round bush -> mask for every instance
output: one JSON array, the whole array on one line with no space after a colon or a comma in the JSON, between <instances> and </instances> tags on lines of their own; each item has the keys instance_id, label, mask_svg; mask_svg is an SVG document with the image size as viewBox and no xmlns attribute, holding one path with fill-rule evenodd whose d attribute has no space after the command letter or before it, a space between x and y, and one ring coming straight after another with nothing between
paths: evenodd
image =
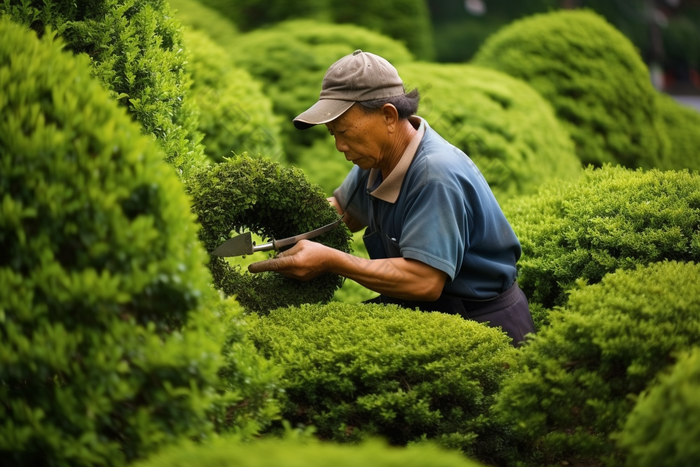
<instances>
[{"instance_id":1,"label":"round bush","mask_svg":"<svg viewBox=\"0 0 700 467\"><path fill-rule=\"evenodd\" d=\"M426 119L434 129L450 142L464 151L479 167L494 192L500 199L534 192L544 182L551 179L572 179L580 175L581 168L570 139L557 120L549 104L525 83L499 72L474 66L420 63L400 64L398 71L408 89L418 88L421 95L421 103L418 114Z\"/></svg>"},{"instance_id":2,"label":"round bush","mask_svg":"<svg viewBox=\"0 0 700 467\"><path fill-rule=\"evenodd\" d=\"M452 315L408 310L393 306L333 303L324 306L316 305L278 309L252 323L251 338L264 355L284 369L280 384L286 392L281 415L293 424L313 425L321 438L341 442L356 441L367 436L381 436L392 444L401 445L427 438L449 448L461 449L464 453L486 462L496 462L508 453L508 430L492 421L490 414L491 405L503 378L508 372L515 353L506 335L499 330Z\"/></svg>"},{"instance_id":3,"label":"round bush","mask_svg":"<svg viewBox=\"0 0 700 467\"><path fill-rule=\"evenodd\" d=\"M657 108L647 68L631 42L600 16L590 11L576 10L535 15L509 24L488 39L479 50L473 60L474 64L494 68L524 80L544 96L553 106L557 115L573 138L578 156L584 165L591 164L599 166L607 162L633 167L659 167L668 155L668 143Z\"/></svg>"},{"instance_id":4,"label":"round bush","mask_svg":"<svg viewBox=\"0 0 700 467\"><path fill-rule=\"evenodd\" d=\"M631 269L638 265L665 260L700 261L700 175L681 172L641 171L608 166L598 169L587 169L577 182L549 184L536 195L511 201L504 205L504 210L523 247L523 255L519 262L519 283L530 299L549 308L566 303L568 290L580 279L593 283L599 282L604 275L619 268Z\"/></svg>"},{"instance_id":5,"label":"round bush","mask_svg":"<svg viewBox=\"0 0 700 467\"><path fill-rule=\"evenodd\" d=\"M670 374L663 376L659 384L653 387L639 399L634 409L629 416L619 440L620 445L628 450L627 465L638 467L672 467L684 465L700 465L700 446L697 442L700 437L700 426L697 422L700 416L700 349L696 349L683 355L673 367Z\"/></svg>"},{"instance_id":6,"label":"round bush","mask_svg":"<svg viewBox=\"0 0 700 467\"><path fill-rule=\"evenodd\" d=\"M193 210L202 226L200 237L207 251L211 251L228 239L231 233L249 230L267 238L282 239L318 228L336 220L338 216L318 186L310 184L300 169L286 168L267 159L254 159L245 154L197 171L187 182L187 189L193 199ZM226 259L212 256L209 263L215 286L229 295L235 295L240 303L249 311L262 312L283 306L330 301L343 279L335 274L325 274L311 281L303 282L291 279L274 272L252 274L241 270L241 265L231 265ZM342 223L339 227L313 240L343 251L349 251L350 233Z\"/></svg>"},{"instance_id":7,"label":"round bush","mask_svg":"<svg viewBox=\"0 0 700 467\"><path fill-rule=\"evenodd\" d=\"M216 316L228 311L213 292L189 202L173 169L162 161L163 154L90 75L89 58L62 53L63 45L47 35L39 42L34 32L3 19L0 24L0 252L0 421L0 457L11 465L122 465L180 437L196 438L209 435L213 426L206 411L216 403L222 338Z\"/></svg>"},{"instance_id":8,"label":"round bush","mask_svg":"<svg viewBox=\"0 0 700 467\"><path fill-rule=\"evenodd\" d=\"M50 27L65 39L66 48L76 53L86 53L92 60L92 72L110 92L111 96L124 106L143 127L143 133L156 135L164 150L164 159L184 175L192 168L206 162L200 142L201 136L197 132L197 117L192 104L183 99L190 85L186 68L187 56L183 50L180 23L174 19L166 0L114 0L79 2L47 2L40 0L8 0L0 4L0 13L7 13L15 20L30 26L40 34Z\"/></svg>"},{"instance_id":9,"label":"round bush","mask_svg":"<svg viewBox=\"0 0 700 467\"><path fill-rule=\"evenodd\" d=\"M640 394L655 379L657 374L673 363L676 352L688 349L700 343L700 265L693 263L660 262L610 274L600 283L573 291L567 308L552 314L552 324L542 330L522 347L520 364L523 370L504 382L496 407L506 423L522 435L521 444L532 450L533 465L546 465L563 460L597 462L607 458L612 466L622 455L608 435L620 430L633 406L633 396Z\"/></svg>"},{"instance_id":10,"label":"round bush","mask_svg":"<svg viewBox=\"0 0 700 467\"><path fill-rule=\"evenodd\" d=\"M191 66L193 82L191 93L187 96L195 101L200 111L198 129L204 135L203 142L207 156L220 163L224 157L230 157L233 151L238 154L245 152L253 154L262 154L271 159L283 158L280 142L279 120L273 114L271 101L262 92L260 83L253 79L244 69L233 66L231 58L227 52L210 39L202 31L186 30L184 36L186 45L191 54Z\"/></svg>"},{"instance_id":11,"label":"round bush","mask_svg":"<svg viewBox=\"0 0 700 467\"><path fill-rule=\"evenodd\" d=\"M171 8L182 25L193 30L200 31L216 42L221 47L226 49L236 46L236 42L240 34L234 22L225 17L222 17L221 12L215 10L204 5L197 0L167 0Z\"/></svg>"},{"instance_id":12,"label":"round bush","mask_svg":"<svg viewBox=\"0 0 700 467\"><path fill-rule=\"evenodd\" d=\"M658 94L656 98L659 113L663 119L664 125L671 144L671 149L669 153L669 157L664 160L659 168L676 170L681 169L700 170L700 131L700 112L687 106L680 104L668 95Z\"/></svg>"},{"instance_id":13,"label":"round bush","mask_svg":"<svg viewBox=\"0 0 700 467\"><path fill-rule=\"evenodd\" d=\"M134 467L242 467L353 467L361 466L384 467L424 467L428 465L432 467L478 467L482 465L459 454L424 445L403 449L390 448L377 441L366 442L359 446L351 446L328 443L288 441L269 439L248 444L239 444L235 440L221 439L214 442L196 446L190 443L176 448L164 450L153 456L147 461L134 464Z\"/></svg>"}]
</instances>

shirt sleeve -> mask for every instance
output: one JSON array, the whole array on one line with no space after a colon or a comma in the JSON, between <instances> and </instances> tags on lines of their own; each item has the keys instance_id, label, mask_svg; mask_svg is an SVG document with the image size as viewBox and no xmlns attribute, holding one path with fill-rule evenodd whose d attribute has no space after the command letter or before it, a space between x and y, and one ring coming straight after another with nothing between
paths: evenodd
<instances>
[{"instance_id":1,"label":"shirt sleeve","mask_svg":"<svg viewBox=\"0 0 700 467\"><path fill-rule=\"evenodd\" d=\"M366 191L366 187L358 186L358 184L366 184L367 179L365 176L368 172L361 169L357 166L354 166L341 185L335 190L333 194L342 209L346 209L350 215L364 226L368 226L369 207L368 209L369 199ZM347 204L350 199L350 204Z\"/></svg>"}]
</instances>

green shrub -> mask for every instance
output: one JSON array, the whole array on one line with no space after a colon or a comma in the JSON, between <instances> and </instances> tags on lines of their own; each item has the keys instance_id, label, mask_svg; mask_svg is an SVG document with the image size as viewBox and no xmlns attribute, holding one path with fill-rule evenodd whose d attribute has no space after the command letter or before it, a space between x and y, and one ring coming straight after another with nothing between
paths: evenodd
<instances>
[{"instance_id":1,"label":"green shrub","mask_svg":"<svg viewBox=\"0 0 700 467\"><path fill-rule=\"evenodd\" d=\"M221 47L227 49L231 47L235 47L237 40L240 34L235 24L227 18L222 16L220 12L210 8L204 5L197 0L167 0L176 16L183 26L188 27L193 30L199 31L205 34L213 40Z\"/></svg>"},{"instance_id":2,"label":"green shrub","mask_svg":"<svg viewBox=\"0 0 700 467\"><path fill-rule=\"evenodd\" d=\"M408 310L393 306L332 303L324 306L310 305L273 310L251 326L251 337L263 354L285 370L280 382L285 391L282 413L284 418L295 424L314 425L320 438L341 442L357 441L367 436L382 436L392 444L401 445L428 439L447 447L457 449L486 462L496 461L507 453L508 430L494 423L490 416L491 405L516 351L512 348L506 335L499 330L453 315Z\"/></svg>"},{"instance_id":3,"label":"green shrub","mask_svg":"<svg viewBox=\"0 0 700 467\"><path fill-rule=\"evenodd\" d=\"M466 65L412 63L400 65L398 70L407 88L418 88L421 93L421 104L418 114L425 118L438 133L470 156L481 170L489 184L499 199L534 192L543 183L551 179L572 179L580 175L581 169L569 136L561 127L548 103L525 83L497 71Z\"/></svg>"},{"instance_id":4,"label":"green shrub","mask_svg":"<svg viewBox=\"0 0 700 467\"><path fill-rule=\"evenodd\" d=\"M234 152L238 154L245 152L253 154L261 154L274 159L283 158L280 140L278 119L273 115L271 101L262 92L260 83L253 79L248 72L233 65L232 60L228 53L209 38L202 32L187 29L184 34L185 44L190 52L193 83L191 91L188 97L195 100L200 111L198 130L205 136L202 141L207 155L218 163Z\"/></svg>"},{"instance_id":5,"label":"green shrub","mask_svg":"<svg viewBox=\"0 0 700 467\"><path fill-rule=\"evenodd\" d=\"M668 375L663 376L660 383L649 390L647 394L640 398L627 420L619 442L621 446L628 449L627 465L631 467L667 467L700 465L700 446L697 441L700 437L700 426L697 422L700 416L700 349L696 348L680 358Z\"/></svg>"},{"instance_id":6,"label":"green shrub","mask_svg":"<svg viewBox=\"0 0 700 467\"><path fill-rule=\"evenodd\" d=\"M198 438L209 436L213 427L207 411L243 402L242 397L226 393L216 374L225 363L220 353L224 337L219 318L227 322L233 315L232 302L222 302L213 291L188 200L172 168L162 161L162 153L90 75L89 58L61 53L62 45L47 34L41 42L32 31L3 19L0 23L0 246L0 416L0 457L10 465L123 465L181 437Z\"/></svg>"},{"instance_id":7,"label":"green shrub","mask_svg":"<svg viewBox=\"0 0 700 467\"><path fill-rule=\"evenodd\" d=\"M696 346L700 343L700 265L693 263L661 262L607 275L600 284L582 287L572 293L567 308L552 314L552 325L543 329L523 347L520 354L522 371L505 381L496 406L505 423L513 426L522 437L521 442L532 450L533 465L546 465L563 460L599 461L606 458L609 465L615 465L623 458L608 435L621 429L633 405L633 396L638 395L655 379L657 374L672 363L676 352Z\"/></svg>"},{"instance_id":8,"label":"green shrub","mask_svg":"<svg viewBox=\"0 0 700 467\"><path fill-rule=\"evenodd\" d=\"M182 173L205 162L203 151L199 143L201 136L196 133L197 117L193 106L183 100L190 85L186 68L187 54L182 50L180 23L174 19L165 0L122 0L86 1L4 0L0 5L0 13L9 13L14 20L30 25L41 35L49 26L66 41L66 48L75 53L86 53L92 61L92 72L110 92L111 96L119 101L143 127L144 134L154 134L164 149L164 159Z\"/></svg>"},{"instance_id":9,"label":"green shrub","mask_svg":"<svg viewBox=\"0 0 700 467\"><path fill-rule=\"evenodd\" d=\"M681 169L700 170L700 133L698 129L700 125L700 112L694 109L679 103L668 95L658 94L657 99L658 110L663 120L671 144L668 158L664 160L660 168L676 170Z\"/></svg>"},{"instance_id":10,"label":"green shrub","mask_svg":"<svg viewBox=\"0 0 700 467\"><path fill-rule=\"evenodd\" d=\"M325 24L306 20L283 22L267 29L254 31L241 37L236 48L231 51L237 64L242 66L263 83L265 94L272 99L275 112L287 122L282 128L284 149L290 162L298 162L300 153L312 146L316 140L323 139L328 142L325 160L340 159L343 163L347 162L336 150L332 139L324 125L304 131L297 130L292 123L293 118L318 101L323 77L329 66L342 57L360 49L381 55L395 65L411 61L412 57L406 48L399 42L357 26Z\"/></svg>"},{"instance_id":11,"label":"green shrub","mask_svg":"<svg viewBox=\"0 0 700 467\"><path fill-rule=\"evenodd\" d=\"M193 210L202 226L200 237L207 251L212 251L227 239L233 231L249 230L267 238L281 239L309 231L335 221L339 217L317 185L310 184L300 169L286 168L267 159L254 159L244 154L211 167L202 168L193 174L186 187L193 199ZM329 301L342 282L342 277L331 274L325 274L309 282L300 282L274 272L255 274L241 271L241 265L232 265L223 258L212 257L209 263L215 286L229 295L235 295L240 303L249 311L262 312L282 306ZM314 239L342 251L349 251L350 233L342 223L339 227Z\"/></svg>"},{"instance_id":12,"label":"green shrub","mask_svg":"<svg viewBox=\"0 0 700 467\"><path fill-rule=\"evenodd\" d=\"M482 464L467 459L456 453L443 450L430 446L418 446L407 449L390 448L377 441L367 442L360 446L347 446L330 443L306 443L269 439L253 443L242 445L232 440L222 439L211 443L197 446L190 443L176 448L166 450L155 455L146 462L138 463L134 467L269 467L354 467L361 466L384 467L426 467L478 467Z\"/></svg>"},{"instance_id":13,"label":"green shrub","mask_svg":"<svg viewBox=\"0 0 700 467\"><path fill-rule=\"evenodd\" d=\"M509 24L488 39L473 58L473 64L495 68L526 81L549 101L573 138L578 156L584 165L591 164L599 166L606 162L617 163L629 167L657 167L663 165L669 149L646 66L630 41L601 17L591 11L577 10L535 15Z\"/></svg>"},{"instance_id":14,"label":"green shrub","mask_svg":"<svg viewBox=\"0 0 700 467\"><path fill-rule=\"evenodd\" d=\"M619 268L631 269L638 265L665 260L700 261L700 175L681 172L641 171L607 166L599 169L586 169L580 180L570 183L549 184L536 195L511 201L504 205L504 210L522 244L523 255L519 262L519 283L530 299L549 308L566 303L568 290L580 279L593 283L599 282L604 275Z\"/></svg>"}]
</instances>

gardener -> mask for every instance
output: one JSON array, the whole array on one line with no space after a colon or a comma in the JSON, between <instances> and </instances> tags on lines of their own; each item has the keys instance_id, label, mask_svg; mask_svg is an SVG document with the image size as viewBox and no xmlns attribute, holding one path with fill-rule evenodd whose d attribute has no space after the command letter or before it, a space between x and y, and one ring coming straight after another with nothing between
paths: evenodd
<instances>
[{"instance_id":1,"label":"gardener","mask_svg":"<svg viewBox=\"0 0 700 467\"><path fill-rule=\"evenodd\" d=\"M361 258L306 240L268 260L249 265L250 272L275 271L299 280L310 280L324 273L335 273L351 279L380 294L372 303L396 303L410 308L451 313L502 328L518 345L534 328L526 298L515 281L517 261L521 253L520 244L483 176L470 158L442 138L416 113L419 99L417 89L407 93L395 68L386 60L376 55L358 50L332 64L324 77L319 101L293 121L302 130L324 123L335 140L336 148L355 165L330 201L344 218L346 224L352 232L365 228L364 241L371 259Z\"/></svg>"}]
</instances>

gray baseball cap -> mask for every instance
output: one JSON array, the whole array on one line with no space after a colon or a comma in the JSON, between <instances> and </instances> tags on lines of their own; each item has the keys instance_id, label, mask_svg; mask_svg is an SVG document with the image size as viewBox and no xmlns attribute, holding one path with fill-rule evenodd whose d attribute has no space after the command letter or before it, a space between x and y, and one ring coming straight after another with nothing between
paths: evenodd
<instances>
[{"instance_id":1,"label":"gray baseball cap","mask_svg":"<svg viewBox=\"0 0 700 467\"><path fill-rule=\"evenodd\" d=\"M404 85L395 68L385 59L377 55L357 49L355 52L340 59L330 66L324 77L318 102L293 120L295 127L302 130L307 129L315 125L327 123L337 118L350 108L354 103L397 96L405 93Z\"/></svg>"}]
</instances>

